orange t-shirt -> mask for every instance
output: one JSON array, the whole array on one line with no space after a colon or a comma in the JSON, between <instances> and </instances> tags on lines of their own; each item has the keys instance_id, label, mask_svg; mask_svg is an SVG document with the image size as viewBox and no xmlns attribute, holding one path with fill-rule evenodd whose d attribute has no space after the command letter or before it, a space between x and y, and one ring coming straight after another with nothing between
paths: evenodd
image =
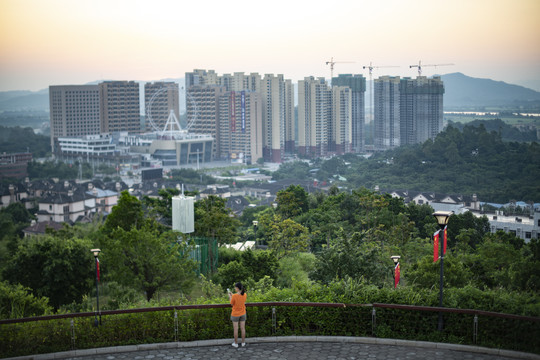
<instances>
[{"instance_id":1,"label":"orange t-shirt","mask_svg":"<svg viewBox=\"0 0 540 360\"><path fill-rule=\"evenodd\" d=\"M246 310L245 303L247 298L247 294L245 292L244 295L237 294L233 294L231 298L230 303L232 305L232 309L231 316L236 316L234 317L241 316L245 314L246 314Z\"/></svg>"}]
</instances>

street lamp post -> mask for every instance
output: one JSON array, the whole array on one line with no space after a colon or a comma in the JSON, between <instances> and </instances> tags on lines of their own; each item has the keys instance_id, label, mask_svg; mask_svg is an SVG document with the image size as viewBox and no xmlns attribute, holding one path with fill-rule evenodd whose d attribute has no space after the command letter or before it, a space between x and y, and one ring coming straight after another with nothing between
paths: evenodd
<instances>
[{"instance_id":1,"label":"street lamp post","mask_svg":"<svg viewBox=\"0 0 540 360\"><path fill-rule=\"evenodd\" d=\"M252 222L254 230L254 236L256 244L256 248L258 247L257 232L256 234L258 223L258 221L257 220L253 220Z\"/></svg>"},{"instance_id":2,"label":"street lamp post","mask_svg":"<svg viewBox=\"0 0 540 360\"><path fill-rule=\"evenodd\" d=\"M440 245L439 244L440 264L440 280L439 303L439 307L443 307L443 276L444 250L443 245L444 247L443 241L439 241ZM438 211L431 214L435 217L440 228L443 230L448 223L449 218L454 213L447 211ZM441 331L443 330L443 317L442 312L439 312L438 326L438 330Z\"/></svg>"},{"instance_id":3,"label":"street lamp post","mask_svg":"<svg viewBox=\"0 0 540 360\"><path fill-rule=\"evenodd\" d=\"M397 286L397 283L399 283L399 277L396 282L396 267L397 267L399 263L400 257L399 255L393 255L395 256L391 256L392 261L393 259L394 265L394 270L393 274L394 282L394 288L398 287Z\"/></svg>"},{"instance_id":4,"label":"street lamp post","mask_svg":"<svg viewBox=\"0 0 540 360\"><path fill-rule=\"evenodd\" d=\"M96 298L97 310L95 314L95 320L94 325L97 327L100 323L101 325L101 315L99 309L99 289L98 285L99 279L99 263L98 256L101 250L99 249L93 249L89 250L93 253L95 260L95 264L96 294ZM99 323L98 320L98 312L99 314Z\"/></svg>"}]
</instances>

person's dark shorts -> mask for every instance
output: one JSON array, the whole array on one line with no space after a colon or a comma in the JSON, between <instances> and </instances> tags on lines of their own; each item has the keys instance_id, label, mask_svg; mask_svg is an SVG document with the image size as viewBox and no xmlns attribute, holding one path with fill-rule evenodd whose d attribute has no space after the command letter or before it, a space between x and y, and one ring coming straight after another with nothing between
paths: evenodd
<instances>
[{"instance_id":1,"label":"person's dark shorts","mask_svg":"<svg viewBox=\"0 0 540 360\"><path fill-rule=\"evenodd\" d=\"M231 321L233 322L237 322L246 321L246 314L239 316L231 316Z\"/></svg>"}]
</instances>

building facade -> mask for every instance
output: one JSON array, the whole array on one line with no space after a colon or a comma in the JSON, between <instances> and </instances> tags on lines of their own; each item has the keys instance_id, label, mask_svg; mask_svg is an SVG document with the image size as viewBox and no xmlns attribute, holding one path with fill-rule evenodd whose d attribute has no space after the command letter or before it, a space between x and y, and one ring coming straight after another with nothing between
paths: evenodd
<instances>
[{"instance_id":1,"label":"building facade","mask_svg":"<svg viewBox=\"0 0 540 360\"><path fill-rule=\"evenodd\" d=\"M262 98L262 119L263 139L262 143L257 142L257 146L261 146L264 159L273 162L280 162L285 151L294 151L296 134L295 125L294 87L291 80L284 79L283 75L266 74L263 79L258 73L245 74L240 72L218 76L213 70L196 70L186 73L186 84L187 90L186 101L188 114L188 119L196 119L190 130L197 133L209 134L215 137L216 157L222 156L220 144L222 140L219 127L208 125L220 123L218 118L219 114L209 115L210 108L207 103L211 100L205 98L214 95L220 97L226 92L240 92L258 93ZM227 104L227 109L220 113L227 114L231 110ZM229 132L223 136L229 136L236 133ZM224 154L229 154L230 150L224 150ZM231 139L224 139L229 145ZM214 108L220 114L219 107ZM240 137L236 142L243 142ZM257 155L259 150L252 152Z\"/></svg>"},{"instance_id":2,"label":"building facade","mask_svg":"<svg viewBox=\"0 0 540 360\"><path fill-rule=\"evenodd\" d=\"M151 83L146 83L144 88L145 92L145 126L147 131L163 131L168 119L170 112L173 111L177 119L180 119L179 100L179 87L178 83L172 82L155 82Z\"/></svg>"},{"instance_id":3,"label":"building facade","mask_svg":"<svg viewBox=\"0 0 540 360\"><path fill-rule=\"evenodd\" d=\"M262 99L260 93L241 90L243 91L231 91L227 92L220 97L219 104L219 132L220 136L219 155L220 159L237 160L248 163L254 163L263 156L262 151L263 130Z\"/></svg>"},{"instance_id":4,"label":"building facade","mask_svg":"<svg viewBox=\"0 0 540 360\"><path fill-rule=\"evenodd\" d=\"M375 150L384 150L399 147L401 138L400 127L400 77L394 77L384 76L374 80L374 122L375 132L374 137Z\"/></svg>"},{"instance_id":5,"label":"building facade","mask_svg":"<svg viewBox=\"0 0 540 360\"><path fill-rule=\"evenodd\" d=\"M298 153L309 157L326 156L328 152L329 128L332 122L332 109L331 105L332 99L332 92L324 78L307 77L298 82Z\"/></svg>"},{"instance_id":6,"label":"building facade","mask_svg":"<svg viewBox=\"0 0 540 360\"><path fill-rule=\"evenodd\" d=\"M186 90L193 86L219 85L219 81L217 73L213 70L196 69L191 72L185 72L185 78Z\"/></svg>"},{"instance_id":7,"label":"building facade","mask_svg":"<svg viewBox=\"0 0 540 360\"><path fill-rule=\"evenodd\" d=\"M140 98L139 84L134 81L107 81L98 84L99 90L101 133L110 133L126 131L133 133L141 133Z\"/></svg>"},{"instance_id":8,"label":"building facade","mask_svg":"<svg viewBox=\"0 0 540 360\"><path fill-rule=\"evenodd\" d=\"M400 88L400 139L401 145L422 143L429 139L434 139L438 133L442 131L443 125L443 103L444 85L440 77L428 78L424 76L420 76L415 79L405 78L401 79Z\"/></svg>"},{"instance_id":9,"label":"building facade","mask_svg":"<svg viewBox=\"0 0 540 360\"><path fill-rule=\"evenodd\" d=\"M57 156L65 160L72 161L80 159L87 162L98 159L111 158L115 155L116 149L116 145L113 143L112 138L109 134L102 134L98 135L89 135L78 137L61 137L57 139L56 149L58 149Z\"/></svg>"},{"instance_id":10,"label":"building facade","mask_svg":"<svg viewBox=\"0 0 540 360\"><path fill-rule=\"evenodd\" d=\"M98 85L63 85L59 86L49 86L50 119L51 139L51 147L53 154L56 153L55 144L55 139L62 137L74 137L98 134L101 132L100 113L99 89Z\"/></svg>"},{"instance_id":11,"label":"building facade","mask_svg":"<svg viewBox=\"0 0 540 360\"><path fill-rule=\"evenodd\" d=\"M219 157L218 150L220 146L219 127L219 100L221 96L225 94L225 87L214 85L203 86L205 85L195 85L188 88L186 92L190 99L186 104L187 118L194 120L189 131L193 133L209 135L215 140L213 143L212 158Z\"/></svg>"},{"instance_id":12,"label":"building facade","mask_svg":"<svg viewBox=\"0 0 540 360\"><path fill-rule=\"evenodd\" d=\"M332 121L330 129L329 138L330 140L328 149L330 153L341 155L353 151L352 140L352 91L350 87L344 86L332 86Z\"/></svg>"},{"instance_id":13,"label":"building facade","mask_svg":"<svg viewBox=\"0 0 540 360\"><path fill-rule=\"evenodd\" d=\"M27 176L27 166L28 162L32 161L32 153L5 153L0 154L0 178L9 178L18 179L23 178Z\"/></svg>"},{"instance_id":14,"label":"building facade","mask_svg":"<svg viewBox=\"0 0 540 360\"><path fill-rule=\"evenodd\" d=\"M355 75L349 74L339 74L338 77L332 78L332 86L348 86L351 90L351 119L352 151L356 153L360 153L364 151L365 143L365 103L366 79L362 75L356 74Z\"/></svg>"},{"instance_id":15,"label":"building facade","mask_svg":"<svg viewBox=\"0 0 540 360\"><path fill-rule=\"evenodd\" d=\"M264 128L263 135L264 139L263 144L263 152L265 160L280 163L286 148L286 143L288 149L294 146L293 142L295 137L294 128L294 89L291 80L285 80L283 75L266 74L262 80L261 89L264 110L263 113L263 124Z\"/></svg>"},{"instance_id":16,"label":"building facade","mask_svg":"<svg viewBox=\"0 0 540 360\"><path fill-rule=\"evenodd\" d=\"M184 131L175 133L173 136L162 136L155 132L153 133L138 135L128 135L121 137L120 142L122 146L129 147L131 153L140 154L158 161L164 166L196 165L212 161L213 157L213 145L214 139L209 135L194 134Z\"/></svg>"}]
</instances>

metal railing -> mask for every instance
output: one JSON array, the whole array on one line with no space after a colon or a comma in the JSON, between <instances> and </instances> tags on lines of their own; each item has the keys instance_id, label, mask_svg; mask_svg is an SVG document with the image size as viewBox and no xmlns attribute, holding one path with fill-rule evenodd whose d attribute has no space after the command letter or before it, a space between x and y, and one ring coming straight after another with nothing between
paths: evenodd
<instances>
[{"instance_id":1,"label":"metal railing","mask_svg":"<svg viewBox=\"0 0 540 360\"><path fill-rule=\"evenodd\" d=\"M300 303L295 302L246 303L248 309L247 332L249 337L301 335L375 337L444 342L492 347L536 353L540 353L540 345L537 340L540 336L540 318L474 310L389 304ZM232 338L229 304L209 304L205 305L186 305L120 310L101 311L102 325L94 326L95 312L54 315L28 318L0 320L0 354L4 357L54 352L78 349L146 343ZM444 331L437 331L438 312L444 313Z\"/></svg>"}]
</instances>

